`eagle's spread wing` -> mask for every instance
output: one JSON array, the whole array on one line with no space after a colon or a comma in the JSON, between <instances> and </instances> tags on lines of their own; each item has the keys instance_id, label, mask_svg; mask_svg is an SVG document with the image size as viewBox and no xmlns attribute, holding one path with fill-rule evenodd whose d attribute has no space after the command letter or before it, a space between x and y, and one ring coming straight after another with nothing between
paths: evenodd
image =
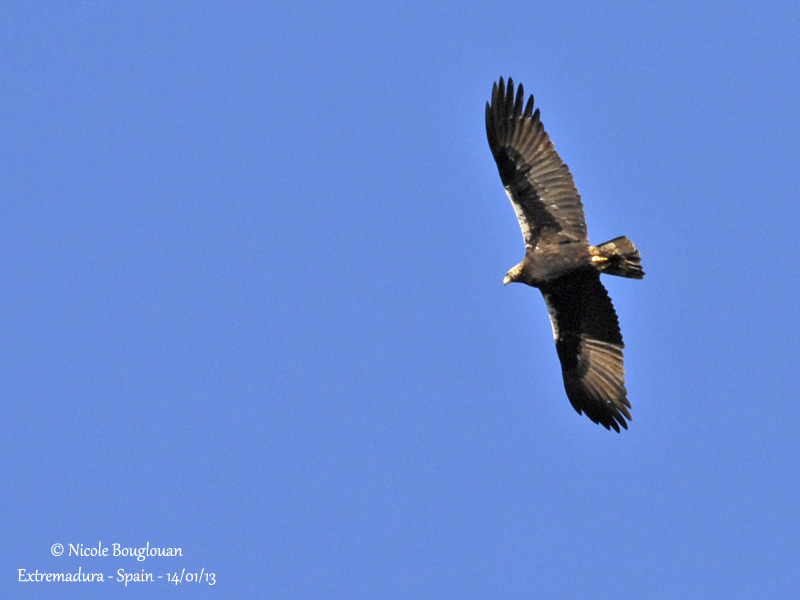
<instances>
[{"instance_id":1,"label":"eagle's spread wing","mask_svg":"<svg viewBox=\"0 0 800 600\"><path fill-rule=\"evenodd\" d=\"M549 283L541 288L551 319L557 352L561 363L566 393L572 405L578 413L585 413L592 421L620 432L620 426L627 429L625 418L631 419L624 380L623 351L624 346L614 307L600 279L600 274L591 268L566 275Z\"/></svg>"},{"instance_id":2,"label":"eagle's spread wing","mask_svg":"<svg viewBox=\"0 0 800 600\"><path fill-rule=\"evenodd\" d=\"M532 94L523 109L524 99L523 85L519 84L515 97L513 80L509 77L507 89L501 77L498 83L494 83L491 102L486 104L486 125L488 142L498 167L500 177L517 215L526 246L533 249L541 236L553 237L555 243L576 242L588 243L587 232L582 204L571 174L558 155L543 126L538 108L534 111Z\"/></svg>"}]
</instances>

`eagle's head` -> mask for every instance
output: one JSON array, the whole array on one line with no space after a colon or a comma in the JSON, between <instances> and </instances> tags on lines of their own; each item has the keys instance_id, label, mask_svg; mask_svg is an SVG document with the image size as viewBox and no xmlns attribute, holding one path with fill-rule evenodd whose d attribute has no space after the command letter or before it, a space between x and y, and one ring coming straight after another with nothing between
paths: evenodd
<instances>
[{"instance_id":1,"label":"eagle's head","mask_svg":"<svg viewBox=\"0 0 800 600\"><path fill-rule=\"evenodd\" d=\"M508 271L503 281L504 285L506 285L510 283L519 281L522 273L523 267L523 263L521 262Z\"/></svg>"}]
</instances>

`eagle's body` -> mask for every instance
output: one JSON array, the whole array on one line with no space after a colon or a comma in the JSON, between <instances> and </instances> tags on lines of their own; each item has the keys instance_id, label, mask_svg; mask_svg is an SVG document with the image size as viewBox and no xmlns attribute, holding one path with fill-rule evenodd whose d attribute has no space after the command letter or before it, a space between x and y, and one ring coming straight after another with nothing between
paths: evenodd
<instances>
[{"instance_id":1,"label":"eagle's body","mask_svg":"<svg viewBox=\"0 0 800 600\"><path fill-rule=\"evenodd\" d=\"M521 282L540 289L547 305L568 398L576 410L607 428L627 428L626 418L631 419L624 380L622 351L624 347L615 310L600 280L600 272L634 278L643 278L638 251L629 239L620 237L598 246L590 246L581 201L569 171L556 152L541 122L538 108L533 112L533 95L525 102L523 87L519 85L515 96L513 81L509 79L507 89L502 78L493 86L492 101L486 105L487 138L503 184L517 216L526 246L525 258L508 272L504 283Z\"/></svg>"}]
</instances>

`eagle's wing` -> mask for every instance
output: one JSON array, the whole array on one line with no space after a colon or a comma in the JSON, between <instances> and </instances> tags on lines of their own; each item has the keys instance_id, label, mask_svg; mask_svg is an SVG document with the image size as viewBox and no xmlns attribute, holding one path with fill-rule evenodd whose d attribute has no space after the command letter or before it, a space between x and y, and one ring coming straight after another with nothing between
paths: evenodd
<instances>
[{"instance_id":1,"label":"eagle's wing","mask_svg":"<svg viewBox=\"0 0 800 600\"><path fill-rule=\"evenodd\" d=\"M543 126L538 108L533 112L534 99L531 94L523 110L524 98L523 86L519 84L515 97L513 80L509 77L507 89L502 78L493 87L491 103L486 103L486 126L488 142L498 167L500 177L518 218L526 246L533 249L541 236L553 237L554 243L575 242L589 243L582 204L571 174L558 155Z\"/></svg>"},{"instance_id":2,"label":"eagle's wing","mask_svg":"<svg viewBox=\"0 0 800 600\"><path fill-rule=\"evenodd\" d=\"M627 429L625 418L631 421L630 407L624 382L623 350L624 346L615 310L605 288L600 281L600 274L592 268L566 275L549 283L541 288L550 315L557 351L561 364L566 393L572 405L578 413L585 413L592 421L620 432L620 426Z\"/></svg>"}]
</instances>

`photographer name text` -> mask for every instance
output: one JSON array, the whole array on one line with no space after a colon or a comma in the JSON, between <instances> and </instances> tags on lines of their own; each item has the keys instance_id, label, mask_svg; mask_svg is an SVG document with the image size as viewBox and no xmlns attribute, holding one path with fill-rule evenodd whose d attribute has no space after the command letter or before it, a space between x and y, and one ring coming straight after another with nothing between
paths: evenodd
<instances>
[{"instance_id":1,"label":"photographer name text","mask_svg":"<svg viewBox=\"0 0 800 600\"><path fill-rule=\"evenodd\" d=\"M80 543L74 544L70 542L67 546L67 556L86 557L134 557L139 561L144 561L148 558L161 557L182 557L182 547L169 547L151 546L148 540L144 546L134 547L112 542L109 547L99 540L96 545L87 545ZM51 553L55 556L61 556L64 552L64 547L60 544L54 544L51 548Z\"/></svg>"}]
</instances>

